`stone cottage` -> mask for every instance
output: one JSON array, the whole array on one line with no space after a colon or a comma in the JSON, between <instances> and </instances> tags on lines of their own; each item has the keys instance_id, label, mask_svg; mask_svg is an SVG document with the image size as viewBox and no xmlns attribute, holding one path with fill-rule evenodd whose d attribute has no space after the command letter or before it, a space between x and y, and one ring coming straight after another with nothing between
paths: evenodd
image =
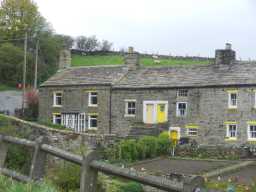
<instances>
[{"instance_id":1,"label":"stone cottage","mask_svg":"<svg viewBox=\"0 0 256 192\"><path fill-rule=\"evenodd\" d=\"M96 131L100 133L112 133L122 136L135 136L147 134L156 134L160 130L169 129L176 130L179 138L184 137L194 139L200 143L209 144L239 144L256 141L256 63L240 62L236 60L236 53L232 50L231 45L227 44L225 49L216 50L215 62L208 65L174 66L166 67L144 67L139 64L139 54L130 49L126 56L124 65L81 67L69 67L65 64L60 65L65 67L61 69L52 77L40 86L40 100L39 111L41 120L63 125L76 131ZM62 59L62 62L70 62L70 59Z\"/></svg>"}]
</instances>

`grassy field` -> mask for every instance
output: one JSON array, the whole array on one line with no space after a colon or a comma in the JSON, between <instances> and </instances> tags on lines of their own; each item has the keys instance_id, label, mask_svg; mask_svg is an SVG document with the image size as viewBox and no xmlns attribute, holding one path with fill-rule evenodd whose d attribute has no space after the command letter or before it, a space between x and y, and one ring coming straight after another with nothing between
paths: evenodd
<instances>
[{"instance_id":1,"label":"grassy field","mask_svg":"<svg viewBox=\"0 0 256 192\"><path fill-rule=\"evenodd\" d=\"M10 87L6 85L0 83L0 91L14 90L16 89L14 87Z\"/></svg>"},{"instance_id":2,"label":"grassy field","mask_svg":"<svg viewBox=\"0 0 256 192\"><path fill-rule=\"evenodd\" d=\"M104 65L119 65L124 63L124 58L120 55L98 55L90 56L92 55L86 56L76 55L72 55L72 66L85 66ZM152 58L148 57L142 57L141 59L141 63L145 66L155 67L159 66L188 65L192 65L201 64L201 65L205 64L209 64L211 62L208 60L203 60L183 59L176 58L168 59L159 59L160 61L161 62L156 64Z\"/></svg>"}]
</instances>

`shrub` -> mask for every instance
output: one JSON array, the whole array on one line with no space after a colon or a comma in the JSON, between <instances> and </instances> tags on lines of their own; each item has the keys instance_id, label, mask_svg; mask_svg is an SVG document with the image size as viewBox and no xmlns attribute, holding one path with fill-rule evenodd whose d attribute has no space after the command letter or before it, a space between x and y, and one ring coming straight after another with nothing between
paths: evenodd
<instances>
[{"instance_id":1,"label":"shrub","mask_svg":"<svg viewBox=\"0 0 256 192\"><path fill-rule=\"evenodd\" d=\"M136 144L136 140L130 139L122 141L121 142L119 148L120 146L120 159L130 162L131 162L138 159L138 153Z\"/></svg>"},{"instance_id":2,"label":"shrub","mask_svg":"<svg viewBox=\"0 0 256 192\"><path fill-rule=\"evenodd\" d=\"M31 160L32 158L32 152L27 148L22 146L14 145L8 145L8 151L6 160L6 164L7 168L14 170L16 170L22 173L27 174L29 173Z\"/></svg>"},{"instance_id":3,"label":"shrub","mask_svg":"<svg viewBox=\"0 0 256 192\"><path fill-rule=\"evenodd\" d=\"M138 147L139 151L142 156L143 160L145 158L151 158L156 156L157 152L157 138L152 136L145 136L140 139L139 139L138 143Z\"/></svg>"},{"instance_id":4,"label":"shrub","mask_svg":"<svg viewBox=\"0 0 256 192\"><path fill-rule=\"evenodd\" d=\"M61 191L66 192L79 189L80 183L80 166L67 162L63 161L57 165L52 169L48 171L48 179L52 181L54 185L55 185L61 189Z\"/></svg>"},{"instance_id":5,"label":"shrub","mask_svg":"<svg viewBox=\"0 0 256 192\"><path fill-rule=\"evenodd\" d=\"M157 154L160 155L164 155L168 154L168 153L170 150L171 145L171 141L170 141L168 132L162 132L157 139Z\"/></svg>"},{"instance_id":6,"label":"shrub","mask_svg":"<svg viewBox=\"0 0 256 192\"><path fill-rule=\"evenodd\" d=\"M27 109L25 115L24 119L29 120L35 121L38 117L38 104L39 102L38 91L33 89L28 91L27 91L25 96L27 103Z\"/></svg>"}]
</instances>

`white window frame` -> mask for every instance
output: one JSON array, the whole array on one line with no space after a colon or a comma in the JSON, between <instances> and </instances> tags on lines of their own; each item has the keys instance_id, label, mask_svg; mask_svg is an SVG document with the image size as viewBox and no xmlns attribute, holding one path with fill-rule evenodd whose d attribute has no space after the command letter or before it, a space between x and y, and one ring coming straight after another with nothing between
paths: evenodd
<instances>
[{"instance_id":1,"label":"white window frame","mask_svg":"<svg viewBox=\"0 0 256 192\"><path fill-rule=\"evenodd\" d=\"M88 117L88 129L91 130L97 130L98 129L98 114L89 114ZM97 121L97 127L91 127L91 121L92 119L96 119ZM92 116L97 116L96 118L92 118Z\"/></svg>"},{"instance_id":2,"label":"white window frame","mask_svg":"<svg viewBox=\"0 0 256 192\"><path fill-rule=\"evenodd\" d=\"M57 91L53 92L53 106L56 107L62 107L63 101L63 92L61 91ZM61 99L61 105L57 104L56 105L57 97L60 97ZM61 94L61 96L57 96L57 94Z\"/></svg>"},{"instance_id":3,"label":"white window frame","mask_svg":"<svg viewBox=\"0 0 256 192\"><path fill-rule=\"evenodd\" d=\"M236 139L237 137L237 133L238 129L237 131L238 127L236 123L228 123L230 124L226 124L226 137L229 139ZM235 136L231 136L230 131L230 126L236 126Z\"/></svg>"},{"instance_id":4,"label":"white window frame","mask_svg":"<svg viewBox=\"0 0 256 192\"><path fill-rule=\"evenodd\" d=\"M248 140L251 141L256 141L256 137L254 138L251 137L250 126L255 126L256 128L256 124L248 124L247 134L248 136Z\"/></svg>"},{"instance_id":5,"label":"white window frame","mask_svg":"<svg viewBox=\"0 0 256 192\"><path fill-rule=\"evenodd\" d=\"M143 101L143 122L146 123L147 121L146 108L147 104L151 104L154 105L153 118L153 124L157 124L157 105L160 104L165 104L166 108L165 106L165 113L167 121L168 119L168 101L157 101L153 100L155 101Z\"/></svg>"},{"instance_id":6,"label":"white window frame","mask_svg":"<svg viewBox=\"0 0 256 192\"><path fill-rule=\"evenodd\" d=\"M177 102L176 105L176 117L186 117L187 116L188 106L188 102ZM185 110L184 115L181 115L179 108L179 104L185 104L186 105L186 109Z\"/></svg>"},{"instance_id":7,"label":"white window frame","mask_svg":"<svg viewBox=\"0 0 256 192\"><path fill-rule=\"evenodd\" d=\"M254 90L254 108L256 108L256 90Z\"/></svg>"},{"instance_id":8,"label":"white window frame","mask_svg":"<svg viewBox=\"0 0 256 192\"><path fill-rule=\"evenodd\" d=\"M89 93L88 91L88 106L91 107L97 107L98 106L98 92L94 91L90 91ZM93 104L91 103L92 97L97 97L97 104ZM96 95L92 95L92 93L96 93L97 95L95 96Z\"/></svg>"},{"instance_id":9,"label":"white window frame","mask_svg":"<svg viewBox=\"0 0 256 192\"><path fill-rule=\"evenodd\" d=\"M62 117L60 113L53 113L52 115L53 119L52 117L52 123L57 125L61 125L62 123ZM60 121L60 124L57 124L56 121L59 117ZM56 117L59 116L58 118Z\"/></svg>"},{"instance_id":10,"label":"white window frame","mask_svg":"<svg viewBox=\"0 0 256 192\"><path fill-rule=\"evenodd\" d=\"M198 135L198 128L187 128L187 135L193 137L197 137ZM192 133L197 133L195 134L190 134Z\"/></svg>"},{"instance_id":11,"label":"white window frame","mask_svg":"<svg viewBox=\"0 0 256 192\"><path fill-rule=\"evenodd\" d=\"M228 95L228 108L231 109L237 109L238 105L238 92L236 91L231 91L233 92L229 92ZM236 94L236 105L233 105L232 102L231 96L232 94Z\"/></svg>"},{"instance_id":12,"label":"white window frame","mask_svg":"<svg viewBox=\"0 0 256 192\"><path fill-rule=\"evenodd\" d=\"M136 107L137 108L136 104L137 106L136 101L135 99L125 99L125 117L135 117L136 115L136 109L137 111ZM128 109L128 103L131 103L129 102L134 102L135 104L135 109L134 107L135 113L134 114L130 114L128 113L129 109L128 111L129 107Z\"/></svg>"},{"instance_id":13,"label":"white window frame","mask_svg":"<svg viewBox=\"0 0 256 192\"><path fill-rule=\"evenodd\" d=\"M188 97L188 89L180 89L178 90L177 91L177 97ZM185 93L187 94L184 94Z\"/></svg>"}]
</instances>

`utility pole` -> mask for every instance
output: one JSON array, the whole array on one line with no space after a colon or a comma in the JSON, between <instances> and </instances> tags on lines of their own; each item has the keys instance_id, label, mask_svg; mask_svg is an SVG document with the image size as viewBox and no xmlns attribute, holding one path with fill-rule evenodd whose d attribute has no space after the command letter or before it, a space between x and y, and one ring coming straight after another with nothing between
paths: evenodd
<instances>
[{"instance_id":1,"label":"utility pole","mask_svg":"<svg viewBox=\"0 0 256 192\"><path fill-rule=\"evenodd\" d=\"M38 39L36 45L36 49L35 64L35 69L34 74L35 72L34 77L34 88L36 91L37 87L37 80L38 66L38 59L39 45L39 41Z\"/></svg>"},{"instance_id":2,"label":"utility pole","mask_svg":"<svg viewBox=\"0 0 256 192\"><path fill-rule=\"evenodd\" d=\"M26 71L27 65L26 67L27 63L27 44L28 38L28 34L26 31L25 35L24 44L24 56L23 71L23 88L22 103L22 112L23 116L25 112L25 101L26 85Z\"/></svg>"}]
</instances>

